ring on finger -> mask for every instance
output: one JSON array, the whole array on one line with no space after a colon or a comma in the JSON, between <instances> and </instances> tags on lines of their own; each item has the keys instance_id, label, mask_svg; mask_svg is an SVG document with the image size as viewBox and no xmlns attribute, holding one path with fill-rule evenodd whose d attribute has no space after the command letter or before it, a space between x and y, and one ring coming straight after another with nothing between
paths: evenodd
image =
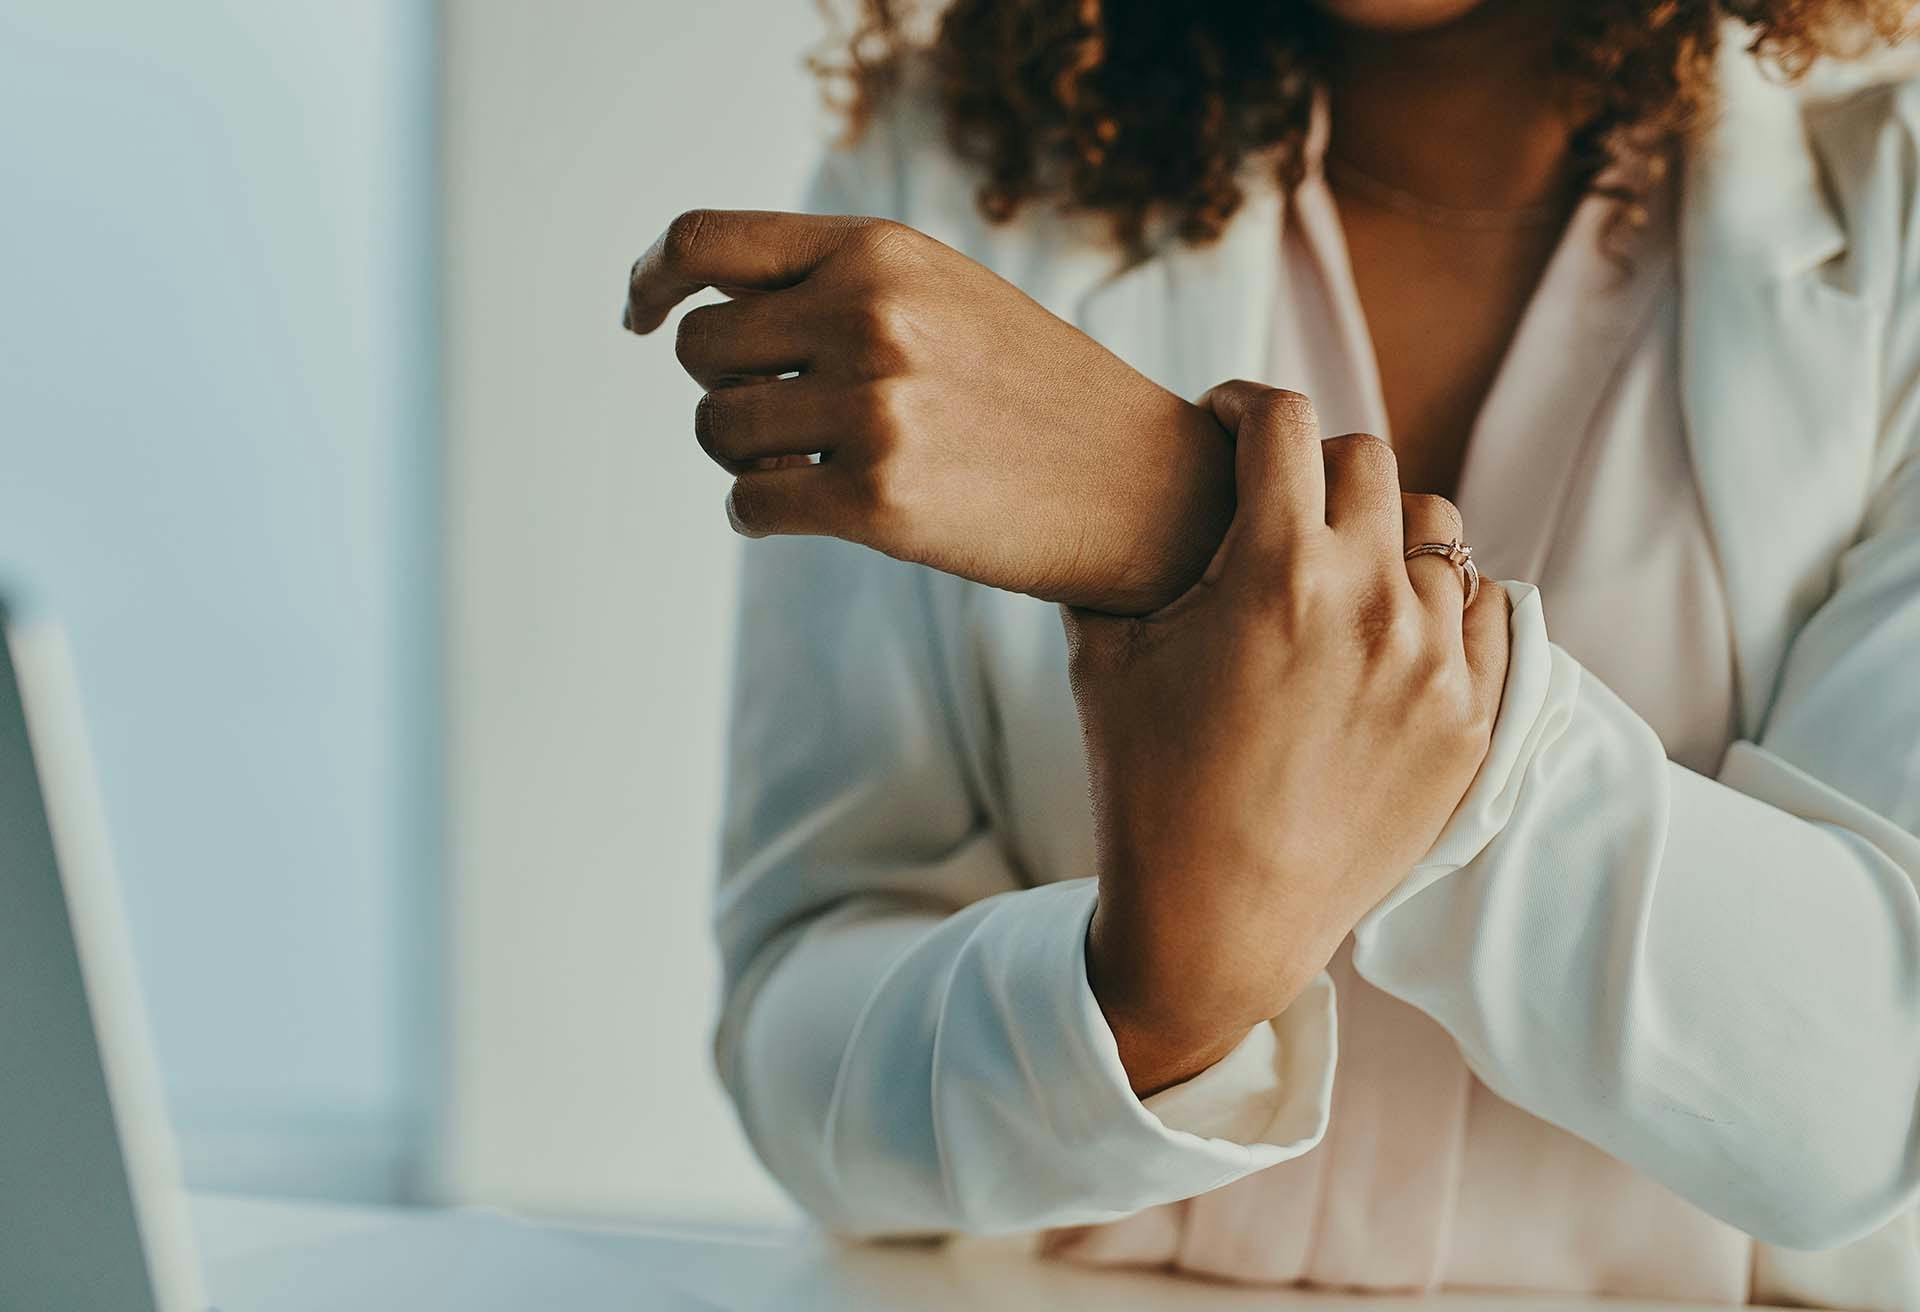
<instances>
[{"instance_id":1,"label":"ring on finger","mask_svg":"<svg viewBox=\"0 0 1920 1312\"><path fill-rule=\"evenodd\" d=\"M1460 571L1465 589L1464 608L1470 608L1477 596L1480 584L1479 570L1472 560L1473 548L1462 543L1456 536L1447 543L1433 542L1419 544L1406 550L1403 560L1410 561L1420 556L1433 555L1443 557Z\"/></svg>"}]
</instances>

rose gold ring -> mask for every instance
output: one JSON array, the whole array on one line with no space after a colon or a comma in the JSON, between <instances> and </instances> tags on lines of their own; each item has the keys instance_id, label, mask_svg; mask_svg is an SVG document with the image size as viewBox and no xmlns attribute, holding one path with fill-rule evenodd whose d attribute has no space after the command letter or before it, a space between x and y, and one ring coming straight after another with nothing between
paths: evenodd
<instances>
[{"instance_id":1,"label":"rose gold ring","mask_svg":"<svg viewBox=\"0 0 1920 1312\"><path fill-rule=\"evenodd\" d=\"M1432 555L1441 556L1461 571L1465 590L1464 607L1471 607L1477 595L1480 584L1479 572L1472 559L1473 549L1456 538L1446 543L1431 542L1414 546L1405 552L1404 559L1410 561L1419 556Z\"/></svg>"}]
</instances>

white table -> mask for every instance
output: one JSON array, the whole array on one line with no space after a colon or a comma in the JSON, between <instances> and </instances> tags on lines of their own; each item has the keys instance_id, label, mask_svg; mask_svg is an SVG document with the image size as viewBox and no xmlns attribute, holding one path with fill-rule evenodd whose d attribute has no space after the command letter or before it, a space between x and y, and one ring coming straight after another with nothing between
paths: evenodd
<instances>
[{"instance_id":1,"label":"white table","mask_svg":"<svg viewBox=\"0 0 1920 1312\"><path fill-rule=\"evenodd\" d=\"M224 1312L326 1309L488 1312L509 1307L571 1312L873 1312L1028 1311L1089 1308L1107 1312L1327 1312L1490 1309L1499 1312L1651 1312L1676 1306L1543 1298L1449 1295L1429 1300L1382 1299L1234 1286L1155 1274L1089 1271L1034 1259L1010 1245L972 1245L959 1250L841 1245L806 1231L673 1227L592 1228L541 1223L490 1211L390 1210L202 1195L195 1203L196 1226L216 1305Z\"/></svg>"}]
</instances>

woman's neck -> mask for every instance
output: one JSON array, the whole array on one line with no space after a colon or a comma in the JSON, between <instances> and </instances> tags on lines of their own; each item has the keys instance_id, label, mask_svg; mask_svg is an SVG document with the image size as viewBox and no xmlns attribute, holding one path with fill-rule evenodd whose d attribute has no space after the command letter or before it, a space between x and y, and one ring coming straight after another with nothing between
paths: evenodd
<instances>
[{"instance_id":1,"label":"woman's neck","mask_svg":"<svg viewBox=\"0 0 1920 1312\"><path fill-rule=\"evenodd\" d=\"M1552 46L1564 6L1557 0L1489 0L1466 16L1439 28L1415 32L1381 32L1337 25L1331 35L1329 78L1332 154L1353 169L1432 204L1477 210L1524 208L1549 202L1569 187L1573 125L1553 79Z\"/></svg>"}]
</instances>

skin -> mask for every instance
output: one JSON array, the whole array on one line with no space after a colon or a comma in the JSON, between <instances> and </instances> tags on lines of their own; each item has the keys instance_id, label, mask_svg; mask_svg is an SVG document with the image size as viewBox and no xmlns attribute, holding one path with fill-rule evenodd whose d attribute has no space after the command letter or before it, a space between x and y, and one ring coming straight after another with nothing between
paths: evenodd
<instances>
[{"instance_id":1,"label":"skin","mask_svg":"<svg viewBox=\"0 0 1920 1312\"><path fill-rule=\"evenodd\" d=\"M1088 940L1088 972L1135 1090L1144 1095L1192 1076L1290 1003L1362 917L1430 848L1483 760L1507 671L1505 593L1489 586L1465 613L1460 573L1440 558L1401 559L1407 545L1461 536L1457 510L1431 491L1455 487L1470 425L1561 225L1495 232L1428 231L1401 215L1338 196L1380 365L1395 446L1361 434L1323 440L1306 398L1249 383L1225 383L1194 406L1166 392L993 274L922 234L886 221L699 210L680 217L633 268L626 326L651 333L686 296L711 285L732 299L682 318L677 353L706 391L694 423L700 445L733 476L728 515L744 534L826 533L988 584L1061 601L1094 793L1100 898ZM1540 71L1554 8L1523 0L1325 0L1341 31L1330 76L1336 153L1370 175L1434 203L1480 209L1531 206L1569 194L1566 123Z\"/></svg>"},{"instance_id":2,"label":"skin","mask_svg":"<svg viewBox=\"0 0 1920 1312\"><path fill-rule=\"evenodd\" d=\"M1213 388L1204 401L1236 437L1238 514L1202 580L1168 608L1139 620L1066 611L1071 679L1088 749L1100 895L1088 936L1088 974L1136 1091L1146 1094L1186 1078L1228 1053L1255 1024L1280 1013L1324 966L1356 923L1431 848L1484 758L1507 672L1508 612L1504 592L1486 587L1463 617L1461 581L1452 569L1402 561L1405 543L1451 539L1459 530L1457 511L1440 497L1402 497L1392 449L1366 434L1322 441L1310 402L1298 394L1238 381Z\"/></svg>"},{"instance_id":3,"label":"skin","mask_svg":"<svg viewBox=\"0 0 1920 1312\"><path fill-rule=\"evenodd\" d=\"M1316 6L1336 20L1340 27L1349 31L1401 34L1435 30L1457 22L1485 6L1481 0L1316 0Z\"/></svg>"},{"instance_id":4,"label":"skin","mask_svg":"<svg viewBox=\"0 0 1920 1312\"><path fill-rule=\"evenodd\" d=\"M1435 227L1341 189L1337 170L1333 182L1360 297L1374 341L1394 443L1406 487L1451 496L1457 487L1474 421L1530 296L1579 197L1567 158L1574 128L1550 79L1550 46L1562 6L1554 0L1492 0L1480 6L1456 0L1342 0L1327 7L1344 21L1336 29L1329 85L1332 132L1329 153L1422 200L1466 209L1550 209L1551 221L1504 231Z\"/></svg>"},{"instance_id":5,"label":"skin","mask_svg":"<svg viewBox=\"0 0 1920 1312\"><path fill-rule=\"evenodd\" d=\"M695 413L695 438L734 478L727 509L736 529L751 536L796 533L836 536L994 586L1095 609L1141 614L1172 599L1199 575L1233 515L1232 454L1224 433L1207 413L1160 387L982 266L912 229L885 221L697 210L677 219L634 268L626 323L643 334L657 328L675 303L704 286L720 286L736 299L688 311L679 324L677 351L683 366L708 390Z\"/></svg>"}]
</instances>

